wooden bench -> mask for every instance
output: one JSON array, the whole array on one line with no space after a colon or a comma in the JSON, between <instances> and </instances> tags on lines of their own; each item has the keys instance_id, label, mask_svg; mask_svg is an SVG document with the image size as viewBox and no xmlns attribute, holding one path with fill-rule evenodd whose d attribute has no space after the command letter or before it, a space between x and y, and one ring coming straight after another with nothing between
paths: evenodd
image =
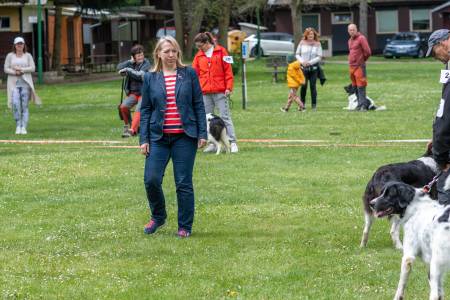
<instances>
[{"instance_id":1,"label":"wooden bench","mask_svg":"<svg viewBox=\"0 0 450 300\"><path fill-rule=\"evenodd\" d=\"M281 74L285 76L287 69L288 62L286 56L271 56L273 57L268 57L266 61L266 66L271 69L272 77L272 82L277 84L278 80L278 74Z\"/></svg>"}]
</instances>

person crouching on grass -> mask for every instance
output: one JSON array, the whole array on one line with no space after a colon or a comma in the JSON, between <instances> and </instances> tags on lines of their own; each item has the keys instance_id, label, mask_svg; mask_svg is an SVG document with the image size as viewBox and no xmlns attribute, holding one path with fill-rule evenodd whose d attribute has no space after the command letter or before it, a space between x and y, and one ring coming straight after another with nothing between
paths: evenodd
<instances>
[{"instance_id":1,"label":"person crouching on grass","mask_svg":"<svg viewBox=\"0 0 450 300\"><path fill-rule=\"evenodd\" d=\"M297 94L299 87L305 84L305 78L301 69L301 65L299 61L292 62L288 65L287 74L286 79L287 77L287 84L289 88L289 93L287 102L285 106L281 108L281 112L288 112L291 105L294 100L298 105L298 111L303 111L304 105Z\"/></svg>"},{"instance_id":2,"label":"person crouching on grass","mask_svg":"<svg viewBox=\"0 0 450 300\"><path fill-rule=\"evenodd\" d=\"M142 87L144 75L150 69L151 65L149 61L144 56L144 48L140 45L136 45L131 48L131 58L117 65L117 70L122 76L126 76L124 86L124 90L127 96L120 106L120 110L124 124L122 136L125 138L136 135L138 131L140 120L141 87ZM130 111L135 105L136 108L130 129Z\"/></svg>"}]
</instances>

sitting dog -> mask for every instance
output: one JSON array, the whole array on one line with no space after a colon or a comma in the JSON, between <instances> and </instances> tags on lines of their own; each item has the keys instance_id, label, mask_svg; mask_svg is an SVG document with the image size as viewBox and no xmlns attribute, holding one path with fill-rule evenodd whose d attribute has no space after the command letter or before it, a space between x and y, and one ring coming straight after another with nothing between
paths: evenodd
<instances>
[{"instance_id":1,"label":"sitting dog","mask_svg":"<svg viewBox=\"0 0 450 300\"><path fill-rule=\"evenodd\" d=\"M222 151L222 147L227 153L230 153L230 145L229 138L226 132L225 122L219 117L213 114L207 114L206 117L207 122L208 142L214 144L216 149L216 156Z\"/></svg>"},{"instance_id":2,"label":"sitting dog","mask_svg":"<svg viewBox=\"0 0 450 300\"><path fill-rule=\"evenodd\" d=\"M389 182L385 187L381 196L374 199L370 203L377 217L389 216L395 214L400 216L400 220L404 227L404 243L400 277L397 290L394 299L404 299L404 292L410 270L417 255L420 255L422 259L429 267L429 276L430 294L429 299L443 299L444 292L443 287L443 281L445 273L450 267L450 206L444 206L433 200L424 192L409 185L398 182Z\"/></svg>"},{"instance_id":3,"label":"sitting dog","mask_svg":"<svg viewBox=\"0 0 450 300\"><path fill-rule=\"evenodd\" d=\"M349 85L344 87L344 90L347 92L348 96L348 106L343 108L343 109L348 110L356 110L356 109L358 105L357 88L349 84ZM367 96L366 98L370 103L368 110L386 110L386 106L381 106L377 107L374 102L371 98Z\"/></svg>"},{"instance_id":4,"label":"sitting dog","mask_svg":"<svg viewBox=\"0 0 450 300\"><path fill-rule=\"evenodd\" d=\"M424 156L416 160L403 163L397 163L385 165L377 169L368 183L362 198L364 210L365 222L360 247L364 247L367 245L370 229L373 222L373 212L369 204L371 200L381 195L384 186L387 182L394 181L402 182L419 188L423 187L432 181L438 170L437 164L431 156L431 145L430 143ZM397 249L401 249L402 245L400 238L400 230L398 217L394 216L390 218L391 224L390 234L394 244ZM435 200L438 196L433 186L431 194Z\"/></svg>"}]
</instances>

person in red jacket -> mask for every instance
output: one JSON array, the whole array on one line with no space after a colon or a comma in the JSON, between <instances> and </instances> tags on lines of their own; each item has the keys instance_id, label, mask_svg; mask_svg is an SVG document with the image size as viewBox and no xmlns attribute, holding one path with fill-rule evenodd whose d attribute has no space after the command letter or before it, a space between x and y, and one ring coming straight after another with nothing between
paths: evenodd
<instances>
[{"instance_id":1,"label":"person in red jacket","mask_svg":"<svg viewBox=\"0 0 450 300\"><path fill-rule=\"evenodd\" d=\"M348 27L348 32L350 36L348 41L349 55L348 57L349 65L350 78L352 82L352 86L357 88L358 101L358 105L356 110L367 111L370 105L369 101L366 97L366 88L367 84L366 71L366 62L371 55L371 50L368 44L366 37L361 34L358 30L356 24L350 24Z\"/></svg>"},{"instance_id":2,"label":"person in red jacket","mask_svg":"<svg viewBox=\"0 0 450 300\"><path fill-rule=\"evenodd\" d=\"M230 139L231 150L232 154L238 152L237 142L233 123L231 117L228 101L227 97L231 94L233 87L233 76L231 64L233 63L233 59L223 47L215 43L212 34L208 32L204 32L196 35L194 42L196 46L199 50L196 54L193 61L192 66L199 78L202 91L205 110L206 114L214 112L215 107L217 107L221 118L225 121L227 133ZM210 144L203 152L216 152L215 145Z\"/></svg>"}]
</instances>

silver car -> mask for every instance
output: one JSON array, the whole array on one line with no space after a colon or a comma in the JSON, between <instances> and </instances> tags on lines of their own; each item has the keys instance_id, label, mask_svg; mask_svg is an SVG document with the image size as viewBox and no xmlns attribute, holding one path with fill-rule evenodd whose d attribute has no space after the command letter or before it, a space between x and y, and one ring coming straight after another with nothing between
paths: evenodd
<instances>
[{"instance_id":1,"label":"silver car","mask_svg":"<svg viewBox=\"0 0 450 300\"><path fill-rule=\"evenodd\" d=\"M260 37L261 55L271 56L285 56L294 54L294 44L293 35L288 33L276 32L261 32ZM257 38L256 34L252 34L244 40L249 41L250 55L255 57L257 53Z\"/></svg>"}]
</instances>

